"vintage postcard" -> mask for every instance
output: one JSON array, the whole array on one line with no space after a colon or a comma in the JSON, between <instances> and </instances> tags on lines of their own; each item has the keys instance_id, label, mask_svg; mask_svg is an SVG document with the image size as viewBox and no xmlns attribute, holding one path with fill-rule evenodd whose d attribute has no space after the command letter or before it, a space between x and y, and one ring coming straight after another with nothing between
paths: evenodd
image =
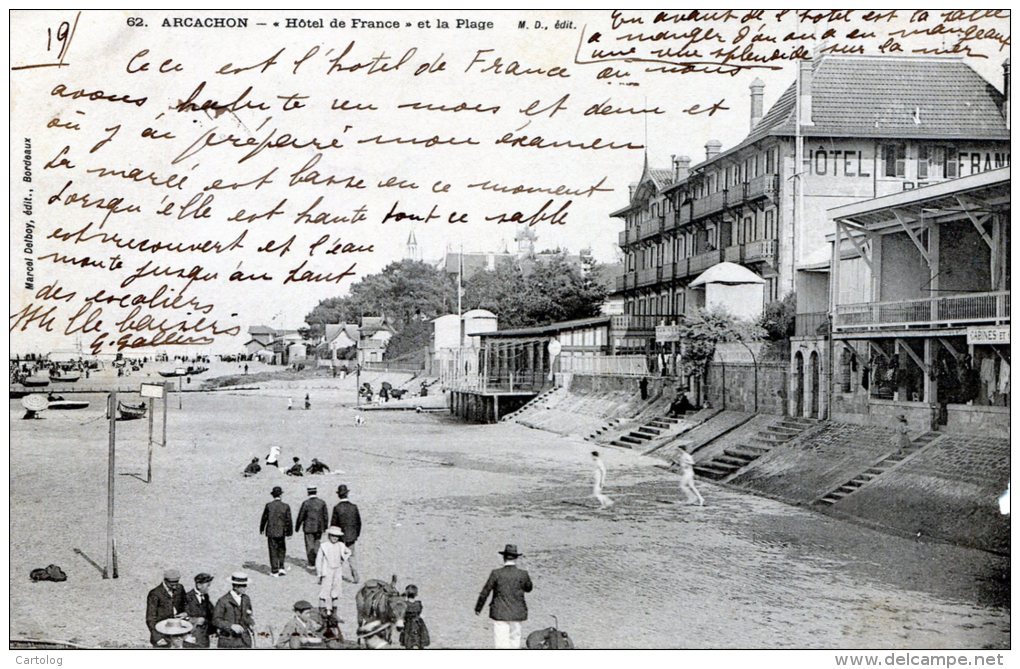
<instances>
[{"instance_id":1,"label":"vintage postcard","mask_svg":"<svg viewBox=\"0 0 1020 669\"><path fill-rule=\"evenodd\" d=\"M285 10L26 10L10 12L9 648L20 664L71 662L79 649L697 649L705 651L816 649L814 664L1002 664L1010 649L1011 145L1010 13L999 10ZM718 663L716 651L684 661Z\"/></svg>"}]
</instances>

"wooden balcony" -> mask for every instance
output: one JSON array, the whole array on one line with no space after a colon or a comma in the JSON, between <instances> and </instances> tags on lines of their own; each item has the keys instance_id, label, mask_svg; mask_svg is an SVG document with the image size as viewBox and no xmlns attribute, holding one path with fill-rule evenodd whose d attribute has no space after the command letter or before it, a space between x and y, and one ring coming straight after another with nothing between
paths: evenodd
<instances>
[{"instance_id":1,"label":"wooden balcony","mask_svg":"<svg viewBox=\"0 0 1020 669\"><path fill-rule=\"evenodd\" d=\"M775 198L778 194L779 182L779 177L775 174L765 174L754 178L744 184L744 199L748 201L754 200L763 197Z\"/></svg>"},{"instance_id":2,"label":"wooden balcony","mask_svg":"<svg viewBox=\"0 0 1020 669\"><path fill-rule=\"evenodd\" d=\"M618 238L618 245L622 247L628 245L632 241L636 241L629 238L627 229L625 229L619 233Z\"/></svg>"},{"instance_id":3,"label":"wooden balcony","mask_svg":"<svg viewBox=\"0 0 1020 669\"><path fill-rule=\"evenodd\" d=\"M723 260L726 262L741 263L743 260L743 252L744 250L743 245L727 246L723 251Z\"/></svg>"},{"instance_id":4,"label":"wooden balcony","mask_svg":"<svg viewBox=\"0 0 1020 669\"><path fill-rule=\"evenodd\" d=\"M715 250L699 254L694 256L689 259L690 274L698 274L722 261L722 250Z\"/></svg>"},{"instance_id":5,"label":"wooden balcony","mask_svg":"<svg viewBox=\"0 0 1020 669\"><path fill-rule=\"evenodd\" d=\"M669 316L655 315L640 315L625 314L611 316L611 329L614 335L622 333L654 333L656 325L679 323L685 317L673 315Z\"/></svg>"},{"instance_id":6,"label":"wooden balcony","mask_svg":"<svg viewBox=\"0 0 1020 669\"><path fill-rule=\"evenodd\" d=\"M671 270L672 279L682 279L690 275L689 262L689 258L682 258L672 263L672 272Z\"/></svg>"},{"instance_id":7,"label":"wooden balcony","mask_svg":"<svg viewBox=\"0 0 1020 669\"><path fill-rule=\"evenodd\" d=\"M777 240L759 240L750 242L744 245L744 255L743 262L747 263L762 262L766 262L770 264L775 264L777 247Z\"/></svg>"},{"instance_id":8,"label":"wooden balcony","mask_svg":"<svg viewBox=\"0 0 1020 669\"><path fill-rule=\"evenodd\" d=\"M661 271L661 268L650 268L646 269L640 270L637 273L637 286L645 286L654 284L659 280L658 276Z\"/></svg>"},{"instance_id":9,"label":"wooden balcony","mask_svg":"<svg viewBox=\"0 0 1020 669\"><path fill-rule=\"evenodd\" d=\"M904 329L934 329L983 325L1010 324L1010 291L994 292L935 297L901 301L842 304L836 306L833 327L834 333Z\"/></svg>"},{"instance_id":10,"label":"wooden balcony","mask_svg":"<svg viewBox=\"0 0 1020 669\"><path fill-rule=\"evenodd\" d=\"M723 190L698 199L693 201L692 210L692 219L698 219L716 213L724 209L727 205L727 191Z\"/></svg>"},{"instance_id":11,"label":"wooden balcony","mask_svg":"<svg viewBox=\"0 0 1020 669\"><path fill-rule=\"evenodd\" d=\"M794 336L801 337L810 337L825 336L828 332L829 326L827 312L812 312L808 313L798 313L795 315Z\"/></svg>"}]
</instances>

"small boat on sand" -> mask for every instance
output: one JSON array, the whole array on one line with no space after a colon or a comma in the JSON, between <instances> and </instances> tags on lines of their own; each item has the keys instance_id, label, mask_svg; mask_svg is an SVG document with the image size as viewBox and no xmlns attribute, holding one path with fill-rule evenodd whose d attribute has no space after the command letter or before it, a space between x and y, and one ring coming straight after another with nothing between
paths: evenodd
<instances>
[{"instance_id":1,"label":"small boat on sand","mask_svg":"<svg viewBox=\"0 0 1020 669\"><path fill-rule=\"evenodd\" d=\"M147 409L145 403L132 404L124 402L118 402L118 420L134 420L143 418L146 414Z\"/></svg>"},{"instance_id":2,"label":"small boat on sand","mask_svg":"<svg viewBox=\"0 0 1020 669\"><path fill-rule=\"evenodd\" d=\"M43 387L49 385L50 379L46 377L36 376L30 376L22 379L22 385L29 387Z\"/></svg>"},{"instance_id":3,"label":"small boat on sand","mask_svg":"<svg viewBox=\"0 0 1020 669\"><path fill-rule=\"evenodd\" d=\"M56 382L69 383L77 382L81 377L81 375L68 372L58 372L51 374L50 381Z\"/></svg>"}]
</instances>

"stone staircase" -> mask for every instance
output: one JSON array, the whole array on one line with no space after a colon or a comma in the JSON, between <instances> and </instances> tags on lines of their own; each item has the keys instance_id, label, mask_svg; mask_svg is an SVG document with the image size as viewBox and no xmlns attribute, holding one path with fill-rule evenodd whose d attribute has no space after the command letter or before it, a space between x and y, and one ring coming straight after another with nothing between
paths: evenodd
<instances>
[{"instance_id":1,"label":"stone staircase","mask_svg":"<svg viewBox=\"0 0 1020 669\"><path fill-rule=\"evenodd\" d=\"M662 416L654 418L630 432L622 435L609 443L614 446L631 449L645 446L651 441L658 438L664 433L669 431L679 423L681 419Z\"/></svg>"},{"instance_id":2,"label":"stone staircase","mask_svg":"<svg viewBox=\"0 0 1020 669\"><path fill-rule=\"evenodd\" d=\"M819 424L819 420L799 417L785 417L777 422L765 428L749 439L748 443L725 449L723 453L710 461L696 464L694 470L697 475L712 480L723 480L770 451L776 446L788 442L806 430Z\"/></svg>"},{"instance_id":3,"label":"stone staircase","mask_svg":"<svg viewBox=\"0 0 1020 669\"><path fill-rule=\"evenodd\" d=\"M553 387L544 391L515 411L505 415L500 418L500 422L509 422L514 420L515 418L528 411L537 408L543 402L549 399L558 391L566 389L558 387Z\"/></svg>"},{"instance_id":4,"label":"stone staircase","mask_svg":"<svg viewBox=\"0 0 1020 669\"><path fill-rule=\"evenodd\" d=\"M615 431L624 420L619 418L611 419L602 426L583 438L588 441L597 442L599 438L605 436L607 433Z\"/></svg>"},{"instance_id":5,"label":"stone staircase","mask_svg":"<svg viewBox=\"0 0 1020 669\"><path fill-rule=\"evenodd\" d=\"M812 501L812 505L825 506L830 506L856 491L871 481L897 465L909 456L923 448L942 435L937 432L927 432L911 441L908 446L898 450L871 465L868 469L835 489Z\"/></svg>"}]
</instances>

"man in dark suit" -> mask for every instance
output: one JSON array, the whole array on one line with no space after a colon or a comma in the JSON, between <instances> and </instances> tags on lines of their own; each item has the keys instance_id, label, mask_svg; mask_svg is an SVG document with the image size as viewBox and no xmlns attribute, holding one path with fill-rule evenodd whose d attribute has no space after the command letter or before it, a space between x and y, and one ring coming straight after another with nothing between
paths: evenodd
<instances>
[{"instance_id":1,"label":"man in dark suit","mask_svg":"<svg viewBox=\"0 0 1020 669\"><path fill-rule=\"evenodd\" d=\"M309 497L304 501L299 509L295 525L303 531L307 559L309 567L314 569L322 534L328 528L328 507L325 501L317 497L317 486L308 486L307 490Z\"/></svg>"},{"instance_id":2,"label":"man in dark suit","mask_svg":"<svg viewBox=\"0 0 1020 669\"><path fill-rule=\"evenodd\" d=\"M280 500L283 492L279 486L275 486L271 492L273 500L265 506L260 523L260 533L267 536L271 572L274 577L285 576L286 538L293 534L293 526L290 506Z\"/></svg>"},{"instance_id":3,"label":"man in dark suit","mask_svg":"<svg viewBox=\"0 0 1020 669\"><path fill-rule=\"evenodd\" d=\"M180 572L175 569L169 569L164 571L162 583L150 590L147 596L146 617L146 623L150 631L150 643L156 647L167 647L169 643L168 638L156 630L156 623L169 618L187 618L185 590L180 584Z\"/></svg>"},{"instance_id":4,"label":"man in dark suit","mask_svg":"<svg viewBox=\"0 0 1020 669\"><path fill-rule=\"evenodd\" d=\"M253 611L250 599L246 593L248 582L247 574L240 572L232 574L231 581L232 589L218 600L214 608L213 617L213 624L218 634L217 648L235 648L244 649L253 647L252 631L254 627Z\"/></svg>"},{"instance_id":5,"label":"man in dark suit","mask_svg":"<svg viewBox=\"0 0 1020 669\"><path fill-rule=\"evenodd\" d=\"M527 620L527 607L524 594L532 591L533 584L527 571L517 568L515 560L524 556L517 551L516 545L507 544L501 553L504 561L503 567L492 571L478 598L475 608L476 615L480 614L490 594L492 598L488 616L493 620L495 649L519 649L521 645L521 622Z\"/></svg>"},{"instance_id":6,"label":"man in dark suit","mask_svg":"<svg viewBox=\"0 0 1020 669\"><path fill-rule=\"evenodd\" d=\"M214 608L208 593L213 577L206 573L200 573L195 576L195 588L186 593L186 610L190 621L194 626L190 637L185 637L185 647L210 648L210 632L215 633L212 623Z\"/></svg>"},{"instance_id":7,"label":"man in dark suit","mask_svg":"<svg viewBox=\"0 0 1020 669\"><path fill-rule=\"evenodd\" d=\"M337 494L340 500L333 508L330 525L340 527L343 533L343 542L351 552L352 564L355 553L355 544L360 535L362 523L358 507L347 499L349 492L348 486L342 483L337 490Z\"/></svg>"}]
</instances>

